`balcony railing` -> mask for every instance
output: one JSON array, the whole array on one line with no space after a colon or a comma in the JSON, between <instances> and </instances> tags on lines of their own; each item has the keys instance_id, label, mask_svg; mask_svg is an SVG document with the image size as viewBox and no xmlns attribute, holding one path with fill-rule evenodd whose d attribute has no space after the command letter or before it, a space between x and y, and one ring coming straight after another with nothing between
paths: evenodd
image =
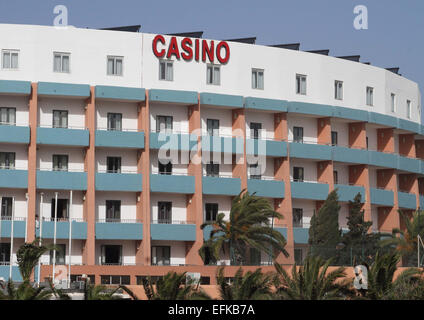
<instances>
[{"instance_id":1,"label":"balcony railing","mask_svg":"<svg viewBox=\"0 0 424 320\"><path fill-rule=\"evenodd\" d=\"M5 221L12 221L12 216L0 216L0 220ZM26 221L26 217L17 217L15 216L13 220L14 221Z\"/></svg>"},{"instance_id":2,"label":"balcony railing","mask_svg":"<svg viewBox=\"0 0 424 320\"><path fill-rule=\"evenodd\" d=\"M195 222L193 221L179 220L163 219L159 219L157 220L152 220L151 223L154 224L195 224Z\"/></svg>"},{"instance_id":3,"label":"balcony railing","mask_svg":"<svg viewBox=\"0 0 424 320\"><path fill-rule=\"evenodd\" d=\"M97 219L96 222L101 223L142 223L142 220L140 219L125 219L107 218L103 218L101 219Z\"/></svg>"},{"instance_id":4,"label":"balcony railing","mask_svg":"<svg viewBox=\"0 0 424 320\"><path fill-rule=\"evenodd\" d=\"M70 220L76 222L84 222L86 221L82 218L75 218L69 219L69 217L65 217L63 218L57 218L56 221L59 222L69 222ZM43 222L54 222L54 217L42 217Z\"/></svg>"}]
</instances>

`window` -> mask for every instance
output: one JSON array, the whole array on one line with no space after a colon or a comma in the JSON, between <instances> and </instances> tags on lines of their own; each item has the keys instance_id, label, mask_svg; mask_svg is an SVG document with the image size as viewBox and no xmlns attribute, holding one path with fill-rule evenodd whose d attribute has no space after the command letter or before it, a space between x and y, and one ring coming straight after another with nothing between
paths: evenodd
<instances>
[{"instance_id":1,"label":"window","mask_svg":"<svg viewBox=\"0 0 424 320\"><path fill-rule=\"evenodd\" d=\"M158 202L158 223L163 224L161 223L167 224L171 224L172 222L172 202Z\"/></svg>"},{"instance_id":2,"label":"window","mask_svg":"<svg viewBox=\"0 0 424 320\"><path fill-rule=\"evenodd\" d=\"M13 198L11 197L2 197L1 201L1 205L0 216L1 216L0 220L4 219L6 220L10 220L12 216L12 210Z\"/></svg>"},{"instance_id":3,"label":"window","mask_svg":"<svg viewBox=\"0 0 424 320\"><path fill-rule=\"evenodd\" d=\"M249 253L250 261L250 265L257 266L261 265L261 252L255 248L250 248Z\"/></svg>"},{"instance_id":4,"label":"window","mask_svg":"<svg viewBox=\"0 0 424 320\"><path fill-rule=\"evenodd\" d=\"M249 174L250 174L249 178L252 179L261 179L262 173L261 166L257 163L249 166Z\"/></svg>"},{"instance_id":5,"label":"window","mask_svg":"<svg viewBox=\"0 0 424 320\"><path fill-rule=\"evenodd\" d=\"M60 265L64 265L65 263L66 244L56 244L57 248L55 256L55 264ZM53 261L54 254L52 249L50 252L50 263L52 266L54 259Z\"/></svg>"},{"instance_id":6,"label":"window","mask_svg":"<svg viewBox=\"0 0 424 320\"><path fill-rule=\"evenodd\" d=\"M251 139L260 139L261 137L262 124L261 123L257 123L251 122L250 125L250 133Z\"/></svg>"},{"instance_id":7,"label":"window","mask_svg":"<svg viewBox=\"0 0 424 320\"><path fill-rule=\"evenodd\" d=\"M338 143L338 133L335 131L331 131L331 142L333 146L336 146Z\"/></svg>"},{"instance_id":8,"label":"window","mask_svg":"<svg viewBox=\"0 0 424 320\"><path fill-rule=\"evenodd\" d=\"M294 250L294 254L295 264L298 265L303 265L303 250L300 248L295 248Z\"/></svg>"},{"instance_id":9,"label":"window","mask_svg":"<svg viewBox=\"0 0 424 320\"><path fill-rule=\"evenodd\" d=\"M366 149L368 149L369 145L369 140L367 136L366 138Z\"/></svg>"},{"instance_id":10,"label":"window","mask_svg":"<svg viewBox=\"0 0 424 320\"><path fill-rule=\"evenodd\" d=\"M396 108L396 96L393 92L391 95L391 112L395 112Z\"/></svg>"},{"instance_id":11,"label":"window","mask_svg":"<svg viewBox=\"0 0 424 320\"><path fill-rule=\"evenodd\" d=\"M19 51L17 50L2 50L2 68L5 69L18 69L19 67Z\"/></svg>"},{"instance_id":12,"label":"window","mask_svg":"<svg viewBox=\"0 0 424 320\"><path fill-rule=\"evenodd\" d=\"M260 69L252 69L252 88L255 89L264 89L264 70Z\"/></svg>"},{"instance_id":13,"label":"window","mask_svg":"<svg viewBox=\"0 0 424 320\"><path fill-rule=\"evenodd\" d=\"M122 265L122 246L120 245L102 245L101 248L101 264L104 265Z\"/></svg>"},{"instance_id":14,"label":"window","mask_svg":"<svg viewBox=\"0 0 424 320\"><path fill-rule=\"evenodd\" d=\"M10 243L0 243L0 265L9 265L10 263Z\"/></svg>"},{"instance_id":15,"label":"window","mask_svg":"<svg viewBox=\"0 0 424 320\"><path fill-rule=\"evenodd\" d=\"M167 162L162 163L160 159L158 164L159 170L159 174L170 175L172 175L172 165L171 161L167 160ZM163 161L165 161L164 159Z\"/></svg>"},{"instance_id":16,"label":"window","mask_svg":"<svg viewBox=\"0 0 424 320\"><path fill-rule=\"evenodd\" d=\"M120 212L121 206L121 201L119 200L106 200L106 222L120 222L121 216Z\"/></svg>"},{"instance_id":17,"label":"window","mask_svg":"<svg viewBox=\"0 0 424 320\"><path fill-rule=\"evenodd\" d=\"M304 168L302 167L293 167L293 179L294 181L303 182L304 178Z\"/></svg>"},{"instance_id":18,"label":"window","mask_svg":"<svg viewBox=\"0 0 424 320\"><path fill-rule=\"evenodd\" d=\"M69 69L70 63L70 55L71 54L67 53L54 52L54 72L69 73L70 71L70 67Z\"/></svg>"},{"instance_id":19,"label":"window","mask_svg":"<svg viewBox=\"0 0 424 320\"><path fill-rule=\"evenodd\" d=\"M220 66L218 65L209 65L211 64L207 65L207 84L218 85L220 85Z\"/></svg>"},{"instance_id":20,"label":"window","mask_svg":"<svg viewBox=\"0 0 424 320\"><path fill-rule=\"evenodd\" d=\"M173 81L173 61L169 60L160 60L159 63L159 80L162 80Z\"/></svg>"},{"instance_id":21,"label":"window","mask_svg":"<svg viewBox=\"0 0 424 320\"><path fill-rule=\"evenodd\" d=\"M57 204L57 220L67 220L68 218L69 203L68 199L58 199ZM51 218L54 219L55 215L56 206L55 205L55 198L51 199Z\"/></svg>"},{"instance_id":22,"label":"window","mask_svg":"<svg viewBox=\"0 0 424 320\"><path fill-rule=\"evenodd\" d=\"M302 75L298 74L296 76L296 94L306 95L306 75Z\"/></svg>"},{"instance_id":23,"label":"window","mask_svg":"<svg viewBox=\"0 0 424 320\"><path fill-rule=\"evenodd\" d=\"M216 221L218 213L218 204L216 203L206 203L205 206L205 222L214 221Z\"/></svg>"},{"instance_id":24,"label":"window","mask_svg":"<svg viewBox=\"0 0 424 320\"><path fill-rule=\"evenodd\" d=\"M343 100L343 82L341 81L337 81L336 79L335 84L335 99L339 100Z\"/></svg>"},{"instance_id":25,"label":"window","mask_svg":"<svg viewBox=\"0 0 424 320\"><path fill-rule=\"evenodd\" d=\"M68 155L53 155L53 171L68 171Z\"/></svg>"},{"instance_id":26,"label":"window","mask_svg":"<svg viewBox=\"0 0 424 320\"><path fill-rule=\"evenodd\" d=\"M216 164L211 161L210 163L206 164L206 175L209 176L219 176L219 164Z\"/></svg>"},{"instance_id":27,"label":"window","mask_svg":"<svg viewBox=\"0 0 424 320\"><path fill-rule=\"evenodd\" d=\"M108 56L107 59L107 75L113 75L122 76L123 74L123 57L112 56Z\"/></svg>"},{"instance_id":28,"label":"window","mask_svg":"<svg viewBox=\"0 0 424 320\"><path fill-rule=\"evenodd\" d=\"M213 135L218 136L219 134L219 120L215 119L207 119L207 134L211 136Z\"/></svg>"},{"instance_id":29,"label":"window","mask_svg":"<svg viewBox=\"0 0 424 320\"><path fill-rule=\"evenodd\" d=\"M303 143L303 127L293 127L293 141L299 143Z\"/></svg>"},{"instance_id":30,"label":"window","mask_svg":"<svg viewBox=\"0 0 424 320\"><path fill-rule=\"evenodd\" d=\"M293 227L303 227L303 209L301 208L293 208Z\"/></svg>"},{"instance_id":31,"label":"window","mask_svg":"<svg viewBox=\"0 0 424 320\"><path fill-rule=\"evenodd\" d=\"M107 114L108 120L108 125L107 130L114 131L121 131L122 129L122 114L120 113L109 113Z\"/></svg>"},{"instance_id":32,"label":"window","mask_svg":"<svg viewBox=\"0 0 424 320\"><path fill-rule=\"evenodd\" d=\"M156 131L159 132L172 132L173 124L173 117L171 116L157 116L156 119Z\"/></svg>"},{"instance_id":33,"label":"window","mask_svg":"<svg viewBox=\"0 0 424 320\"><path fill-rule=\"evenodd\" d=\"M152 265L170 265L170 246L152 246Z\"/></svg>"},{"instance_id":34,"label":"window","mask_svg":"<svg viewBox=\"0 0 424 320\"><path fill-rule=\"evenodd\" d=\"M407 100L406 105L407 109L406 107L406 115L409 120L411 117L411 101L409 100Z\"/></svg>"},{"instance_id":35,"label":"window","mask_svg":"<svg viewBox=\"0 0 424 320\"><path fill-rule=\"evenodd\" d=\"M121 157L107 157L107 173L121 173Z\"/></svg>"},{"instance_id":36,"label":"window","mask_svg":"<svg viewBox=\"0 0 424 320\"><path fill-rule=\"evenodd\" d=\"M334 184L338 184L338 171L334 170L333 173Z\"/></svg>"},{"instance_id":37,"label":"window","mask_svg":"<svg viewBox=\"0 0 424 320\"><path fill-rule=\"evenodd\" d=\"M373 106L373 95L374 89L371 87L367 87L366 90L366 104L369 106Z\"/></svg>"},{"instance_id":38,"label":"window","mask_svg":"<svg viewBox=\"0 0 424 320\"><path fill-rule=\"evenodd\" d=\"M16 125L16 108L9 108L4 107L0 108L0 125Z\"/></svg>"},{"instance_id":39,"label":"window","mask_svg":"<svg viewBox=\"0 0 424 320\"><path fill-rule=\"evenodd\" d=\"M68 128L68 111L60 110L54 110L53 113L53 128Z\"/></svg>"},{"instance_id":40,"label":"window","mask_svg":"<svg viewBox=\"0 0 424 320\"><path fill-rule=\"evenodd\" d=\"M13 152L0 152L0 169L14 169L15 167L15 153Z\"/></svg>"},{"instance_id":41,"label":"window","mask_svg":"<svg viewBox=\"0 0 424 320\"><path fill-rule=\"evenodd\" d=\"M104 285L129 285L130 283L130 276L128 275L101 275L101 284Z\"/></svg>"}]
</instances>

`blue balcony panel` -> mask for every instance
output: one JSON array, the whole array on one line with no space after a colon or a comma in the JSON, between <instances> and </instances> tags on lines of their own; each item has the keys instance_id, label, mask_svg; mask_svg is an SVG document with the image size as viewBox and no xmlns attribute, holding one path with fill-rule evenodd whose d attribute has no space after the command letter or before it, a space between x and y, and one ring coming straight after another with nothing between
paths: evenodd
<instances>
[{"instance_id":1,"label":"blue balcony panel","mask_svg":"<svg viewBox=\"0 0 424 320\"><path fill-rule=\"evenodd\" d=\"M287 241L287 227L282 227L274 226L274 229L282 234Z\"/></svg>"},{"instance_id":2,"label":"blue balcony panel","mask_svg":"<svg viewBox=\"0 0 424 320\"><path fill-rule=\"evenodd\" d=\"M95 227L95 233L96 239L111 240L142 240L143 236L143 223L108 223L96 222Z\"/></svg>"},{"instance_id":3,"label":"blue balcony panel","mask_svg":"<svg viewBox=\"0 0 424 320\"><path fill-rule=\"evenodd\" d=\"M270 99L251 97L246 97L244 101L244 105L246 109L252 109L264 111L279 112L287 112L288 106L288 102L285 100L280 100Z\"/></svg>"},{"instance_id":4,"label":"blue balcony panel","mask_svg":"<svg viewBox=\"0 0 424 320\"><path fill-rule=\"evenodd\" d=\"M308 114L320 116L331 117L333 113L333 107L329 105L315 104L314 103L296 102L291 101L289 102L288 103L288 112L293 113Z\"/></svg>"},{"instance_id":5,"label":"blue balcony panel","mask_svg":"<svg viewBox=\"0 0 424 320\"><path fill-rule=\"evenodd\" d=\"M87 239L87 222L72 221L72 239L79 240L83 240ZM58 221L56 224L56 239L69 239L69 221ZM42 232L41 239L54 239L54 221L43 221L42 226ZM36 228L36 236L40 238L40 228Z\"/></svg>"},{"instance_id":6,"label":"blue balcony panel","mask_svg":"<svg viewBox=\"0 0 424 320\"><path fill-rule=\"evenodd\" d=\"M290 157L297 158L313 159L322 160L332 160L332 151L331 146L325 145L314 144L302 143L289 143L289 151Z\"/></svg>"},{"instance_id":7,"label":"blue balcony panel","mask_svg":"<svg viewBox=\"0 0 424 320\"><path fill-rule=\"evenodd\" d=\"M8 265L0 265L0 278L2 278L7 282L9 279L10 270L10 266ZM18 266L12 266L12 280L15 282L23 282L22 277L20 273L19 268ZM37 274L37 272L34 273Z\"/></svg>"},{"instance_id":8,"label":"blue balcony panel","mask_svg":"<svg viewBox=\"0 0 424 320\"><path fill-rule=\"evenodd\" d=\"M195 176L172 175L150 174L150 191L153 192L176 193L189 194L193 194L195 191Z\"/></svg>"},{"instance_id":9,"label":"blue balcony panel","mask_svg":"<svg viewBox=\"0 0 424 320\"><path fill-rule=\"evenodd\" d=\"M272 198L284 198L285 194L285 186L283 181L270 180L248 179L248 189L249 193L255 192L257 196L267 197Z\"/></svg>"},{"instance_id":10,"label":"blue balcony panel","mask_svg":"<svg viewBox=\"0 0 424 320\"><path fill-rule=\"evenodd\" d=\"M294 243L299 244L308 244L309 234L309 228L293 227L293 229Z\"/></svg>"},{"instance_id":11,"label":"blue balcony panel","mask_svg":"<svg viewBox=\"0 0 424 320\"><path fill-rule=\"evenodd\" d=\"M398 118L398 128L419 134L420 134L420 124L416 122L413 122L411 121Z\"/></svg>"},{"instance_id":12,"label":"blue balcony panel","mask_svg":"<svg viewBox=\"0 0 424 320\"><path fill-rule=\"evenodd\" d=\"M246 146L246 153L249 155L257 155L273 157L283 157L287 156L287 142L283 141L274 140L252 139L247 139Z\"/></svg>"},{"instance_id":13,"label":"blue balcony panel","mask_svg":"<svg viewBox=\"0 0 424 320\"><path fill-rule=\"evenodd\" d=\"M96 178L95 182L96 190L101 191L112 191L135 192L142 192L142 174L130 173L96 173Z\"/></svg>"},{"instance_id":14,"label":"blue balcony panel","mask_svg":"<svg viewBox=\"0 0 424 320\"><path fill-rule=\"evenodd\" d=\"M420 208L424 208L424 195L420 195L419 198Z\"/></svg>"},{"instance_id":15,"label":"blue balcony panel","mask_svg":"<svg viewBox=\"0 0 424 320\"><path fill-rule=\"evenodd\" d=\"M397 118L396 118L392 116L381 114L374 112L369 112L368 115L368 122L387 126L388 127L397 127L398 125Z\"/></svg>"},{"instance_id":16,"label":"blue balcony panel","mask_svg":"<svg viewBox=\"0 0 424 320\"><path fill-rule=\"evenodd\" d=\"M182 241L196 241L196 224L151 224L151 239L154 240Z\"/></svg>"},{"instance_id":17,"label":"blue balcony panel","mask_svg":"<svg viewBox=\"0 0 424 320\"><path fill-rule=\"evenodd\" d=\"M350 163L367 164L368 162L368 150L348 148L346 147L333 146L332 149L332 157L334 161L345 162Z\"/></svg>"},{"instance_id":18,"label":"blue balcony panel","mask_svg":"<svg viewBox=\"0 0 424 320\"><path fill-rule=\"evenodd\" d=\"M76 172L54 171L45 171L37 170L37 188L40 189L63 190L87 190L87 172Z\"/></svg>"},{"instance_id":19,"label":"blue balcony panel","mask_svg":"<svg viewBox=\"0 0 424 320\"><path fill-rule=\"evenodd\" d=\"M128 148L131 149L143 149L145 146L144 132L118 131L96 130L95 135L95 146L98 147Z\"/></svg>"},{"instance_id":20,"label":"blue balcony panel","mask_svg":"<svg viewBox=\"0 0 424 320\"><path fill-rule=\"evenodd\" d=\"M13 223L13 232L14 238L25 238L26 221L16 220ZM8 220L0 220L1 226L1 237L4 238L10 238L11 236L11 231L12 221ZM3 243L5 239L2 239Z\"/></svg>"},{"instance_id":21,"label":"blue balcony panel","mask_svg":"<svg viewBox=\"0 0 424 320\"><path fill-rule=\"evenodd\" d=\"M18 126L4 125L0 125L0 142L3 143L18 143L27 144L29 143L30 135L30 127Z\"/></svg>"},{"instance_id":22,"label":"blue balcony panel","mask_svg":"<svg viewBox=\"0 0 424 320\"><path fill-rule=\"evenodd\" d=\"M391 168L397 168L398 158L399 157L395 154L387 153L375 151L368 151L369 157L368 163L371 165L382 167Z\"/></svg>"},{"instance_id":23,"label":"blue balcony panel","mask_svg":"<svg viewBox=\"0 0 424 320\"><path fill-rule=\"evenodd\" d=\"M150 89L149 92L149 102L164 102L180 104L190 105L198 103L198 93L193 91L168 90L164 89Z\"/></svg>"},{"instance_id":24,"label":"blue balcony panel","mask_svg":"<svg viewBox=\"0 0 424 320\"><path fill-rule=\"evenodd\" d=\"M161 132L150 132L150 149L159 149L163 147L170 150L193 151L197 151L197 146L198 136L193 134L181 134Z\"/></svg>"},{"instance_id":25,"label":"blue balcony panel","mask_svg":"<svg viewBox=\"0 0 424 320\"><path fill-rule=\"evenodd\" d=\"M77 129L55 128L51 128L37 127L37 144L52 145L80 146L85 147L89 146L89 131L84 129Z\"/></svg>"},{"instance_id":26,"label":"blue balcony panel","mask_svg":"<svg viewBox=\"0 0 424 320\"><path fill-rule=\"evenodd\" d=\"M404 156L399 156L398 159L398 164L397 169L410 172L417 173L421 173L421 160L412 158L402 157Z\"/></svg>"},{"instance_id":27,"label":"blue balcony panel","mask_svg":"<svg viewBox=\"0 0 424 320\"><path fill-rule=\"evenodd\" d=\"M416 204L417 206L416 199L416 195L414 194L402 192L398 192L398 198L399 208L412 209L416 210Z\"/></svg>"},{"instance_id":28,"label":"blue balcony panel","mask_svg":"<svg viewBox=\"0 0 424 320\"><path fill-rule=\"evenodd\" d=\"M390 190L379 189L375 188L370 188L371 204L385 206L390 206L390 207L394 205L394 192Z\"/></svg>"},{"instance_id":29,"label":"blue balcony panel","mask_svg":"<svg viewBox=\"0 0 424 320\"><path fill-rule=\"evenodd\" d=\"M14 170L0 169L0 188L10 188L23 189L27 189L28 185L28 171L26 170Z\"/></svg>"},{"instance_id":30,"label":"blue balcony panel","mask_svg":"<svg viewBox=\"0 0 424 320\"><path fill-rule=\"evenodd\" d=\"M202 92L204 93L200 93L200 103L203 105L218 106L234 108L243 108L243 96L222 94L208 93Z\"/></svg>"},{"instance_id":31,"label":"blue balcony panel","mask_svg":"<svg viewBox=\"0 0 424 320\"><path fill-rule=\"evenodd\" d=\"M202 151L227 153L244 154L244 148L243 139L238 137L232 137L210 136L202 136L201 140L202 146Z\"/></svg>"},{"instance_id":32,"label":"blue balcony panel","mask_svg":"<svg viewBox=\"0 0 424 320\"><path fill-rule=\"evenodd\" d=\"M368 112L366 111L355 109L343 107L334 106L333 109L333 117L339 118L346 119L361 121L368 121Z\"/></svg>"},{"instance_id":33,"label":"blue balcony panel","mask_svg":"<svg viewBox=\"0 0 424 320\"><path fill-rule=\"evenodd\" d=\"M359 193L361 194L361 198L362 202L365 202L365 188L361 186L346 185L336 184L334 187L338 189L339 202L340 201L344 202L353 201L354 197Z\"/></svg>"},{"instance_id":34,"label":"blue balcony panel","mask_svg":"<svg viewBox=\"0 0 424 320\"><path fill-rule=\"evenodd\" d=\"M74 84L64 83L42 82L38 82L38 95L43 96L43 95L48 96L62 96L80 98L85 98L90 97L90 86L87 84Z\"/></svg>"},{"instance_id":35,"label":"blue balcony panel","mask_svg":"<svg viewBox=\"0 0 424 320\"><path fill-rule=\"evenodd\" d=\"M95 95L97 99L101 98L102 99L110 99L122 101L127 101L136 102L145 101L145 89L141 88L122 87L118 86L95 86Z\"/></svg>"},{"instance_id":36,"label":"blue balcony panel","mask_svg":"<svg viewBox=\"0 0 424 320\"><path fill-rule=\"evenodd\" d=\"M304 182L291 182L291 192L292 198L304 199L319 200L324 200L327 198L329 191L329 185L327 184L316 183Z\"/></svg>"},{"instance_id":37,"label":"blue balcony panel","mask_svg":"<svg viewBox=\"0 0 424 320\"><path fill-rule=\"evenodd\" d=\"M0 80L0 94L15 95L29 95L31 92L31 82L27 81L4 80Z\"/></svg>"},{"instance_id":38,"label":"blue balcony panel","mask_svg":"<svg viewBox=\"0 0 424 320\"><path fill-rule=\"evenodd\" d=\"M234 196L238 195L241 191L241 179L237 178L222 178L218 177L204 176L202 179L203 194L218 195L223 195Z\"/></svg>"}]
</instances>

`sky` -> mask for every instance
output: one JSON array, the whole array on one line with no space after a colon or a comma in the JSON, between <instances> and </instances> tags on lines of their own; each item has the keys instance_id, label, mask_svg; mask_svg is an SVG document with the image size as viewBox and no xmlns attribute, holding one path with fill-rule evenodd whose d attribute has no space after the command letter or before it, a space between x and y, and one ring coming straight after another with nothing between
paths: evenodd
<instances>
[{"instance_id":1,"label":"sky","mask_svg":"<svg viewBox=\"0 0 424 320\"><path fill-rule=\"evenodd\" d=\"M55 17L53 10L56 5L65 5L68 10L68 24L82 28L97 28L134 25L141 25L141 31L151 33L171 33L197 31L204 31L203 38L226 39L248 37L257 37L256 43L262 45L289 43L301 43L300 50L330 49L331 56L361 55L361 61L380 67L399 67L402 75L418 83L423 94L424 90L424 66L422 55L424 48L423 36L424 32L424 0L254 0L182 0L178 1L162 0L114 0L19 0L7 1L1 0L0 5L0 23L52 25ZM368 30L356 30L352 24L356 16L353 11L356 5L365 5L368 10Z\"/></svg>"}]
</instances>

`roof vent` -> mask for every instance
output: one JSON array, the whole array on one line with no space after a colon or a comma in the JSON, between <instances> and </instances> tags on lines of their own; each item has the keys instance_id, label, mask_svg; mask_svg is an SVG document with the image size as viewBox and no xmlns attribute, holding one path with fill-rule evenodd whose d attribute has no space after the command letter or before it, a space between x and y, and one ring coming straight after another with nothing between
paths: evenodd
<instances>
[{"instance_id":1,"label":"roof vent","mask_svg":"<svg viewBox=\"0 0 424 320\"><path fill-rule=\"evenodd\" d=\"M360 58L360 55L353 55L351 56L340 56L336 58L338 58L352 61L357 62L359 62Z\"/></svg>"},{"instance_id":2,"label":"roof vent","mask_svg":"<svg viewBox=\"0 0 424 320\"><path fill-rule=\"evenodd\" d=\"M329 55L329 51L331 50L327 49L324 49L326 50L314 50L306 51L306 52L318 54L324 55L328 56Z\"/></svg>"},{"instance_id":3,"label":"roof vent","mask_svg":"<svg viewBox=\"0 0 424 320\"><path fill-rule=\"evenodd\" d=\"M391 68L384 68L387 70L396 74L400 75L399 73L399 69L401 68L397 67L393 67Z\"/></svg>"},{"instance_id":4,"label":"roof vent","mask_svg":"<svg viewBox=\"0 0 424 320\"><path fill-rule=\"evenodd\" d=\"M285 44L269 45L272 47L283 48L285 49L296 50L298 51L300 47L300 43L294 43L290 44Z\"/></svg>"},{"instance_id":5,"label":"roof vent","mask_svg":"<svg viewBox=\"0 0 424 320\"><path fill-rule=\"evenodd\" d=\"M102 28L98 30L101 30L117 31L132 32L139 32L141 25L136 25L132 26L122 26L118 27Z\"/></svg>"},{"instance_id":6,"label":"roof vent","mask_svg":"<svg viewBox=\"0 0 424 320\"><path fill-rule=\"evenodd\" d=\"M196 32L189 32L175 33L167 34L165 35L176 36L182 37L197 38L202 38L203 34L203 31L198 31Z\"/></svg>"},{"instance_id":7,"label":"roof vent","mask_svg":"<svg viewBox=\"0 0 424 320\"><path fill-rule=\"evenodd\" d=\"M256 40L256 37L249 37L247 38L242 38L232 39L222 40L224 41L233 42L237 42L249 44L255 44Z\"/></svg>"}]
</instances>

